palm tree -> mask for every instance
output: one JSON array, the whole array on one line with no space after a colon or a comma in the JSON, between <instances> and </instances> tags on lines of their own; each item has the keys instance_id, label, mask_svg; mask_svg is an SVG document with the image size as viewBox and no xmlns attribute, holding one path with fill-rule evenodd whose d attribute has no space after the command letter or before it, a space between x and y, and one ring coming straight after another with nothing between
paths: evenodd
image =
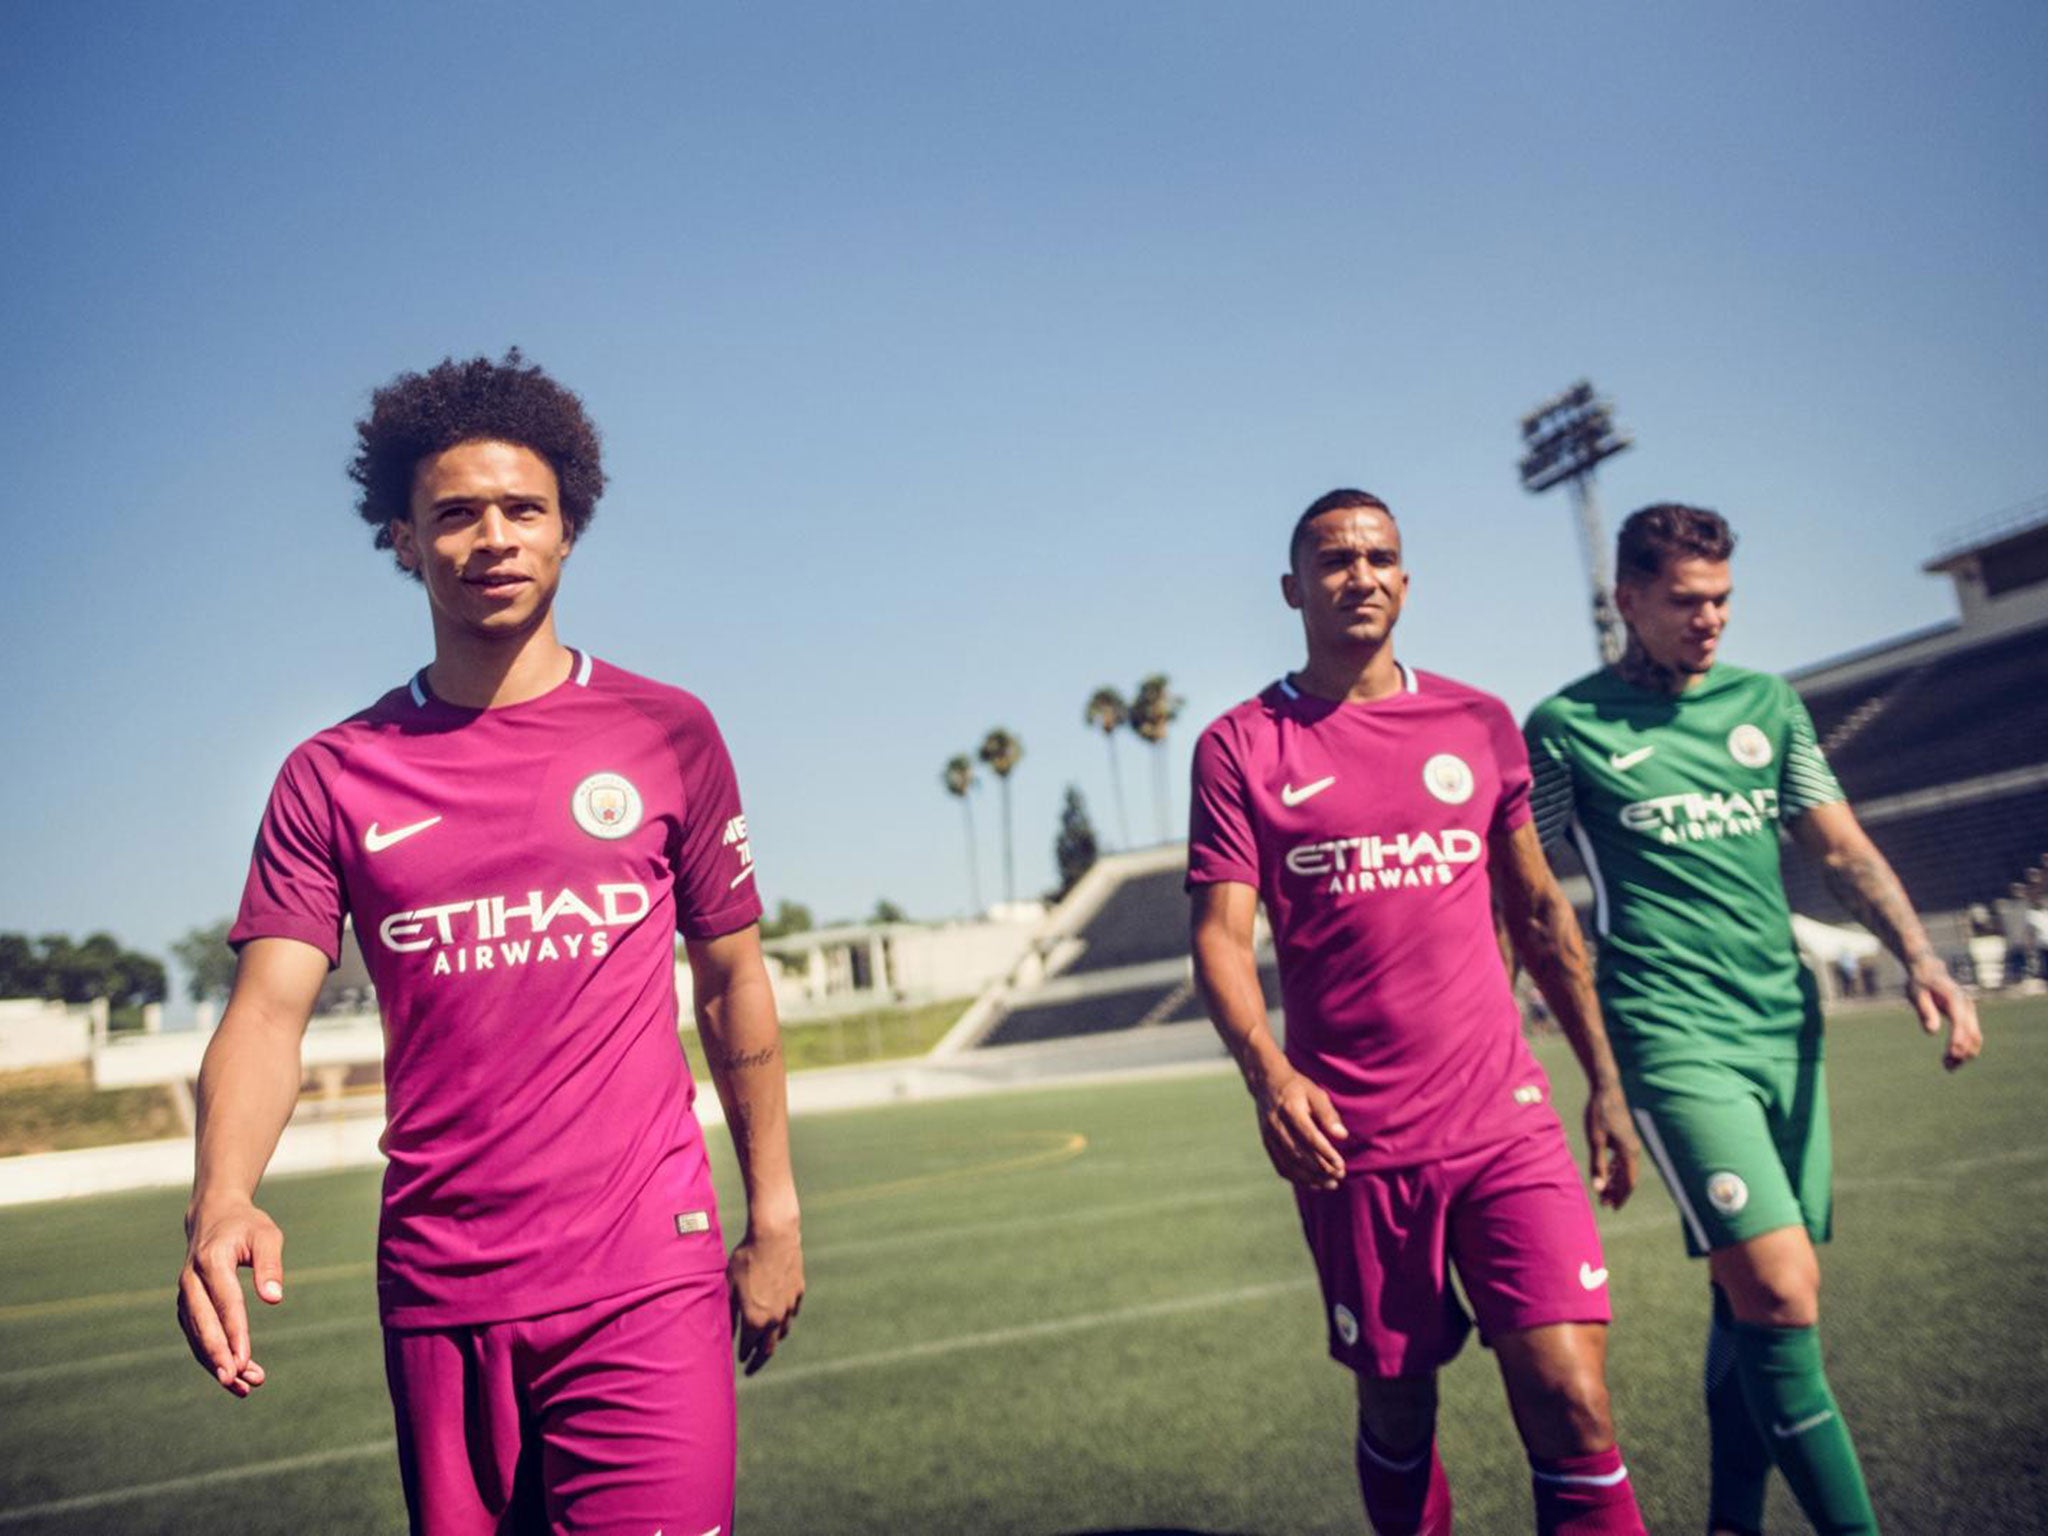
<instances>
[{"instance_id":1,"label":"palm tree","mask_svg":"<svg viewBox=\"0 0 2048 1536\"><path fill-rule=\"evenodd\" d=\"M1171 817L1170 792L1167 781L1167 762L1164 746L1172 721L1177 717L1185 701L1171 692L1169 680L1165 674L1151 674L1141 681L1129 707L1129 723L1132 729L1154 748L1154 791L1159 841L1164 842L1170 838Z\"/></svg>"},{"instance_id":2,"label":"palm tree","mask_svg":"<svg viewBox=\"0 0 2048 1536\"><path fill-rule=\"evenodd\" d=\"M1096 689L1089 699L1084 712L1084 722L1102 731L1108 750L1122 846L1130 847L1130 837L1115 742L1117 732L1129 722L1129 707L1122 695L1113 687L1106 685Z\"/></svg>"},{"instance_id":3,"label":"palm tree","mask_svg":"<svg viewBox=\"0 0 2048 1536\"><path fill-rule=\"evenodd\" d=\"M986 734L979 749L980 760L997 776L1001 790L1004 826L1003 836L1005 900L1014 903L1013 822L1008 778L1023 757L1022 741L1004 727L994 727Z\"/></svg>"},{"instance_id":4,"label":"palm tree","mask_svg":"<svg viewBox=\"0 0 2048 1536\"><path fill-rule=\"evenodd\" d=\"M968 866L973 913L978 916L983 910L979 883L975 833L969 797L977 782L973 760L964 754L956 754L948 760L942 774L942 783L949 794L959 799L965 816Z\"/></svg>"}]
</instances>

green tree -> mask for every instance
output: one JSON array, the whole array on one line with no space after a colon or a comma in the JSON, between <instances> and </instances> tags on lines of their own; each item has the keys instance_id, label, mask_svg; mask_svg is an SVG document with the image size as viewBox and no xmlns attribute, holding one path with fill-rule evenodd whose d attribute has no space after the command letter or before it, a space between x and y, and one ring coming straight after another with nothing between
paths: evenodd
<instances>
[{"instance_id":1,"label":"green tree","mask_svg":"<svg viewBox=\"0 0 2048 1536\"><path fill-rule=\"evenodd\" d=\"M193 1002L225 999L231 989L237 959L227 942L232 920L225 918L190 931L170 944L171 953L187 974L186 991Z\"/></svg>"},{"instance_id":2,"label":"green tree","mask_svg":"<svg viewBox=\"0 0 2048 1536\"><path fill-rule=\"evenodd\" d=\"M1024 755L1021 739L1005 728L998 726L986 733L979 750L980 759L997 777L1001 796L1003 820L1004 886L1006 902L1015 902L1013 842L1013 819L1009 779Z\"/></svg>"},{"instance_id":3,"label":"green tree","mask_svg":"<svg viewBox=\"0 0 2048 1536\"><path fill-rule=\"evenodd\" d=\"M39 998L45 995L45 971L34 944L26 935L12 932L0 933L0 998Z\"/></svg>"},{"instance_id":4,"label":"green tree","mask_svg":"<svg viewBox=\"0 0 2048 1536\"><path fill-rule=\"evenodd\" d=\"M1083 796L1078 786L1070 785L1066 787L1054 850L1060 881L1055 900L1063 899L1095 863L1099 853L1097 836L1088 815Z\"/></svg>"},{"instance_id":5,"label":"green tree","mask_svg":"<svg viewBox=\"0 0 2048 1536\"><path fill-rule=\"evenodd\" d=\"M126 949L112 934L97 932L76 943L68 935L53 933L39 936L33 943L20 933L0 936L0 995L39 997L77 1005L104 999L114 1009L132 1009L165 999L166 979L163 964L153 957Z\"/></svg>"},{"instance_id":6,"label":"green tree","mask_svg":"<svg viewBox=\"0 0 2048 1536\"><path fill-rule=\"evenodd\" d=\"M885 897L877 900L869 919L873 924L888 924L908 922L908 914L904 909Z\"/></svg>"},{"instance_id":7,"label":"green tree","mask_svg":"<svg viewBox=\"0 0 2048 1536\"><path fill-rule=\"evenodd\" d=\"M1167 780L1167 758L1164 748L1172 722L1179 714L1186 701L1172 693L1168 677L1162 673L1149 675L1141 681L1130 705L1130 724L1132 729L1153 748L1155 809L1160 843L1168 841L1171 834L1171 798Z\"/></svg>"},{"instance_id":8,"label":"green tree","mask_svg":"<svg viewBox=\"0 0 2048 1536\"><path fill-rule=\"evenodd\" d=\"M1108 750L1121 846L1130 847L1130 836L1120 772L1120 763L1115 749L1117 733L1129 722L1130 708L1122 694L1112 686L1105 685L1096 689L1089 699L1084 711L1084 721L1102 732Z\"/></svg>"},{"instance_id":9,"label":"green tree","mask_svg":"<svg viewBox=\"0 0 2048 1536\"><path fill-rule=\"evenodd\" d=\"M971 808L971 794L978 781L972 758L964 754L957 754L948 760L942 773L942 783L949 794L960 800L965 820L968 870L973 914L979 915L983 909L978 873L977 842Z\"/></svg>"},{"instance_id":10,"label":"green tree","mask_svg":"<svg viewBox=\"0 0 2048 1536\"><path fill-rule=\"evenodd\" d=\"M809 931L815 926L812 912L807 906L787 899L779 900L774 915L763 919L760 925L761 938L772 939Z\"/></svg>"}]
</instances>

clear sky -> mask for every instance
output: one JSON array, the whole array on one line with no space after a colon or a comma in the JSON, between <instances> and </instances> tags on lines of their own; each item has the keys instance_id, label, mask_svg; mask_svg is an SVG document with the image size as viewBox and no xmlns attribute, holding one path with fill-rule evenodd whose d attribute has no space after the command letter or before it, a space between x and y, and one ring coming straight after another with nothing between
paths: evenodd
<instances>
[{"instance_id":1,"label":"clear sky","mask_svg":"<svg viewBox=\"0 0 2048 1536\"><path fill-rule=\"evenodd\" d=\"M232 910L268 782L294 742L363 705L429 658L425 599L372 550L343 471L369 390L399 371L516 343L582 394L605 432L612 485L563 588L564 639L701 694L722 720L740 769L765 895L852 917L885 896L925 917L966 907L963 832L938 770L1000 722L1026 744L1014 785L1020 888L1044 889L1060 789L1077 782L1113 842L1106 754L1080 717L1092 688L1166 670L1189 702L1171 746L1175 816L1194 732L1300 657L1276 584L1293 515L1332 484L1374 489L1401 515L1415 584L1398 650L1527 707L1592 659L1567 498L1518 490L1519 414L1582 375L1612 397L1638 446L1601 471L1608 516L1666 497L1719 507L1742 535L1732 661L1785 669L1947 617L1947 585L1918 571L1948 530L2048 490L2048 102L2042 6L1147 4L355 4L12 6L0 62L0 423L8 485L0 625L9 678L0 723L0 929L112 932L146 950ZM1154 826L1141 742L1119 744L1139 838ZM979 799L984 885L998 884L995 799Z\"/></svg>"}]
</instances>

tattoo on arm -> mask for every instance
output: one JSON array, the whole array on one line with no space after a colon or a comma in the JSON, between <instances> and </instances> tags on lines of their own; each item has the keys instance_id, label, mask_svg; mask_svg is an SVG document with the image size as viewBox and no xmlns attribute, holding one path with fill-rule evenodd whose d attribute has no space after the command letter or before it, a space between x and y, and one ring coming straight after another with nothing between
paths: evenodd
<instances>
[{"instance_id":1,"label":"tattoo on arm","mask_svg":"<svg viewBox=\"0 0 2048 1536\"><path fill-rule=\"evenodd\" d=\"M1933 952L1926 934L1899 880L1875 847L1854 852L1824 865L1827 885L1853 916L1885 944L1903 962L1909 965Z\"/></svg>"},{"instance_id":2,"label":"tattoo on arm","mask_svg":"<svg viewBox=\"0 0 2048 1536\"><path fill-rule=\"evenodd\" d=\"M725 1052L711 1055L710 1059L715 1066L727 1071L765 1066L774 1060L779 1053L779 1045L772 1044L750 1052Z\"/></svg>"}]
</instances>

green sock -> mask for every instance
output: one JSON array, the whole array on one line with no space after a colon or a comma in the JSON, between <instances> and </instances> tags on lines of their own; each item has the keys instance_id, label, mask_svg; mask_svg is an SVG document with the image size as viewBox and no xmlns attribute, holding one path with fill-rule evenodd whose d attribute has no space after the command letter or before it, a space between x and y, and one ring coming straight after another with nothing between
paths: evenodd
<instances>
[{"instance_id":1,"label":"green sock","mask_svg":"<svg viewBox=\"0 0 2048 1536\"><path fill-rule=\"evenodd\" d=\"M1822 1536L1875 1533L1879 1528L1852 1442L1826 1378L1816 1328L1778 1328L1737 1322L1732 1325L1739 1380L1753 1419L1806 1516Z\"/></svg>"},{"instance_id":2,"label":"green sock","mask_svg":"<svg viewBox=\"0 0 2048 1536\"><path fill-rule=\"evenodd\" d=\"M1710 1528L1762 1532L1766 1491L1772 1464L1770 1451L1760 1434L1742 1392L1733 1319L1725 1294L1717 1285L1712 1288L1713 1312L1707 1341L1703 1382L1710 1437Z\"/></svg>"}]
</instances>

